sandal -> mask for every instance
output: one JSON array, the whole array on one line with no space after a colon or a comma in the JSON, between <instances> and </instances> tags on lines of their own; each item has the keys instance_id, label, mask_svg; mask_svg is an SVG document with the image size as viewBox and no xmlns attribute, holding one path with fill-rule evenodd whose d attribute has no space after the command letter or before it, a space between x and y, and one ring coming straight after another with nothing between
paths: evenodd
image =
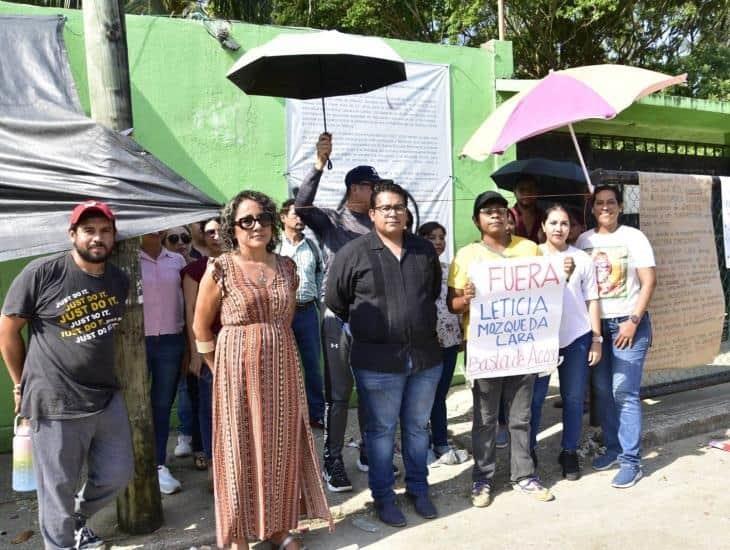
<instances>
[{"instance_id":1,"label":"sandal","mask_svg":"<svg viewBox=\"0 0 730 550\"><path fill-rule=\"evenodd\" d=\"M209 466L207 458L203 452L199 452L194 455L193 459L194 465L197 470L203 471L207 470Z\"/></svg>"}]
</instances>

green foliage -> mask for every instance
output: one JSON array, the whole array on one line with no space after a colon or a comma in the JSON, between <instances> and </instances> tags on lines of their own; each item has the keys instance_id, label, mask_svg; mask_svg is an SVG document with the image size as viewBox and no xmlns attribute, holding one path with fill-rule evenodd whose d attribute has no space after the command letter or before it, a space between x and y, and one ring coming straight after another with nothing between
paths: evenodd
<instances>
[{"instance_id":1,"label":"green foliage","mask_svg":"<svg viewBox=\"0 0 730 550\"><path fill-rule=\"evenodd\" d=\"M672 89L673 94L704 98L730 100L730 0L504 0L506 36L513 43L516 77L542 78L549 70L596 63L613 62L649 68L669 73L688 72L688 87ZM338 30L353 33L428 42L478 46L497 36L497 1L475 0L210 0L206 8L209 16L262 24L274 24ZM195 2L188 0L126 0L126 11L132 13L184 15L197 9ZM22 0L39 5L79 8L82 0Z\"/></svg>"},{"instance_id":2,"label":"green foliage","mask_svg":"<svg viewBox=\"0 0 730 550\"><path fill-rule=\"evenodd\" d=\"M540 78L553 69L607 62L623 63L673 73L688 72L689 87L673 89L674 94L729 100L730 76L730 0L505 0L506 40L512 40L517 77ZM276 24L338 29L347 32L411 40L477 46L497 36L497 2L479 0L275 0L271 20Z\"/></svg>"}]
</instances>

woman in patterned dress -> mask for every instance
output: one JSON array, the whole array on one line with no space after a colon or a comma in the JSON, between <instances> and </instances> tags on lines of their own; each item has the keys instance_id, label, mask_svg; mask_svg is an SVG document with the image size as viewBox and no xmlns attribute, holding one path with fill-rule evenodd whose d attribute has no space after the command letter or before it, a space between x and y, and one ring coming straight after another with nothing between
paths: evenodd
<instances>
[{"instance_id":1,"label":"woman in patterned dress","mask_svg":"<svg viewBox=\"0 0 730 550\"><path fill-rule=\"evenodd\" d=\"M299 517L331 519L321 484L313 437L310 429L299 358L291 324L295 309L295 293L298 283L295 264L289 259L272 253L278 241L276 205L267 195L253 191L242 191L225 206L222 213L221 237L227 252L212 260L200 284L194 323L196 345L213 372L213 457L217 542L220 547L248 548L247 540L267 540L283 549L294 550L302 547L288 532L298 525ZM219 313L222 327L216 342L210 328Z\"/></svg>"}]
</instances>

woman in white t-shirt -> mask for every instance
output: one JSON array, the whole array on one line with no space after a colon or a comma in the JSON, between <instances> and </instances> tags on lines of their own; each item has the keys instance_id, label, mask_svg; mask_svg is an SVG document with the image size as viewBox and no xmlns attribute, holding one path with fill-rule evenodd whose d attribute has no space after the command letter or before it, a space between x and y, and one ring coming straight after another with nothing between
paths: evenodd
<instances>
[{"instance_id":1,"label":"woman in white t-shirt","mask_svg":"<svg viewBox=\"0 0 730 550\"><path fill-rule=\"evenodd\" d=\"M571 223L569 214L563 206L555 205L545 210L541 227L547 241L539 247L544 256L553 255L573 259L574 269L566 284L563 295L563 309L559 334L560 355L564 358L558 369L561 397L563 401L563 431L559 459L564 477L570 480L579 480L580 472L577 450L581 434L585 389L588 378L588 367L597 364L601 357L601 325L595 274L591 259L585 252L567 244ZM539 428L542 408L548 388L549 376L538 376L535 381L532 405L530 450L535 458L536 438Z\"/></svg>"},{"instance_id":2,"label":"woman in white t-shirt","mask_svg":"<svg viewBox=\"0 0 730 550\"><path fill-rule=\"evenodd\" d=\"M641 409L639 394L645 357L651 344L651 323L647 309L656 285L655 262L652 247L644 234L637 229L620 224L618 219L622 209L622 198L618 188L604 185L596 188L593 195L593 213L597 221L597 227L582 234L575 245L585 251L592 257L595 266L604 339L602 359L593 372L593 381L606 453L595 458L592 465L594 470L606 470L618 463L621 468L612 481L612 487L627 488L636 484L642 476L640 459Z\"/></svg>"}]
</instances>

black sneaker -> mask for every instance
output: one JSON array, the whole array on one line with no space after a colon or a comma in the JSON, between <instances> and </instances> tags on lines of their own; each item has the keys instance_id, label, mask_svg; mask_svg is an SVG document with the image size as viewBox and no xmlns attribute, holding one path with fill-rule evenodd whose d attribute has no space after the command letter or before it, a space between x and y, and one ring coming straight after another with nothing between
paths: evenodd
<instances>
[{"instance_id":1,"label":"black sneaker","mask_svg":"<svg viewBox=\"0 0 730 550\"><path fill-rule=\"evenodd\" d=\"M104 541L97 536L95 534L88 526L83 526L75 530L75 549L78 550L91 549L104 547Z\"/></svg>"},{"instance_id":2,"label":"black sneaker","mask_svg":"<svg viewBox=\"0 0 730 550\"><path fill-rule=\"evenodd\" d=\"M352 485L346 473L342 459L336 459L324 465L323 478L325 480L327 489L332 492L346 492L352 490Z\"/></svg>"},{"instance_id":3,"label":"black sneaker","mask_svg":"<svg viewBox=\"0 0 730 550\"><path fill-rule=\"evenodd\" d=\"M574 482L580 478L580 468L578 456L575 450L562 450L558 458L558 461L562 468L563 477Z\"/></svg>"},{"instance_id":4,"label":"black sneaker","mask_svg":"<svg viewBox=\"0 0 730 550\"><path fill-rule=\"evenodd\" d=\"M367 454L365 453L363 448L361 448L357 462L357 468L362 472L369 472L369 464ZM400 475L400 471L397 465L394 462L393 467L393 473L396 478Z\"/></svg>"}]
</instances>

